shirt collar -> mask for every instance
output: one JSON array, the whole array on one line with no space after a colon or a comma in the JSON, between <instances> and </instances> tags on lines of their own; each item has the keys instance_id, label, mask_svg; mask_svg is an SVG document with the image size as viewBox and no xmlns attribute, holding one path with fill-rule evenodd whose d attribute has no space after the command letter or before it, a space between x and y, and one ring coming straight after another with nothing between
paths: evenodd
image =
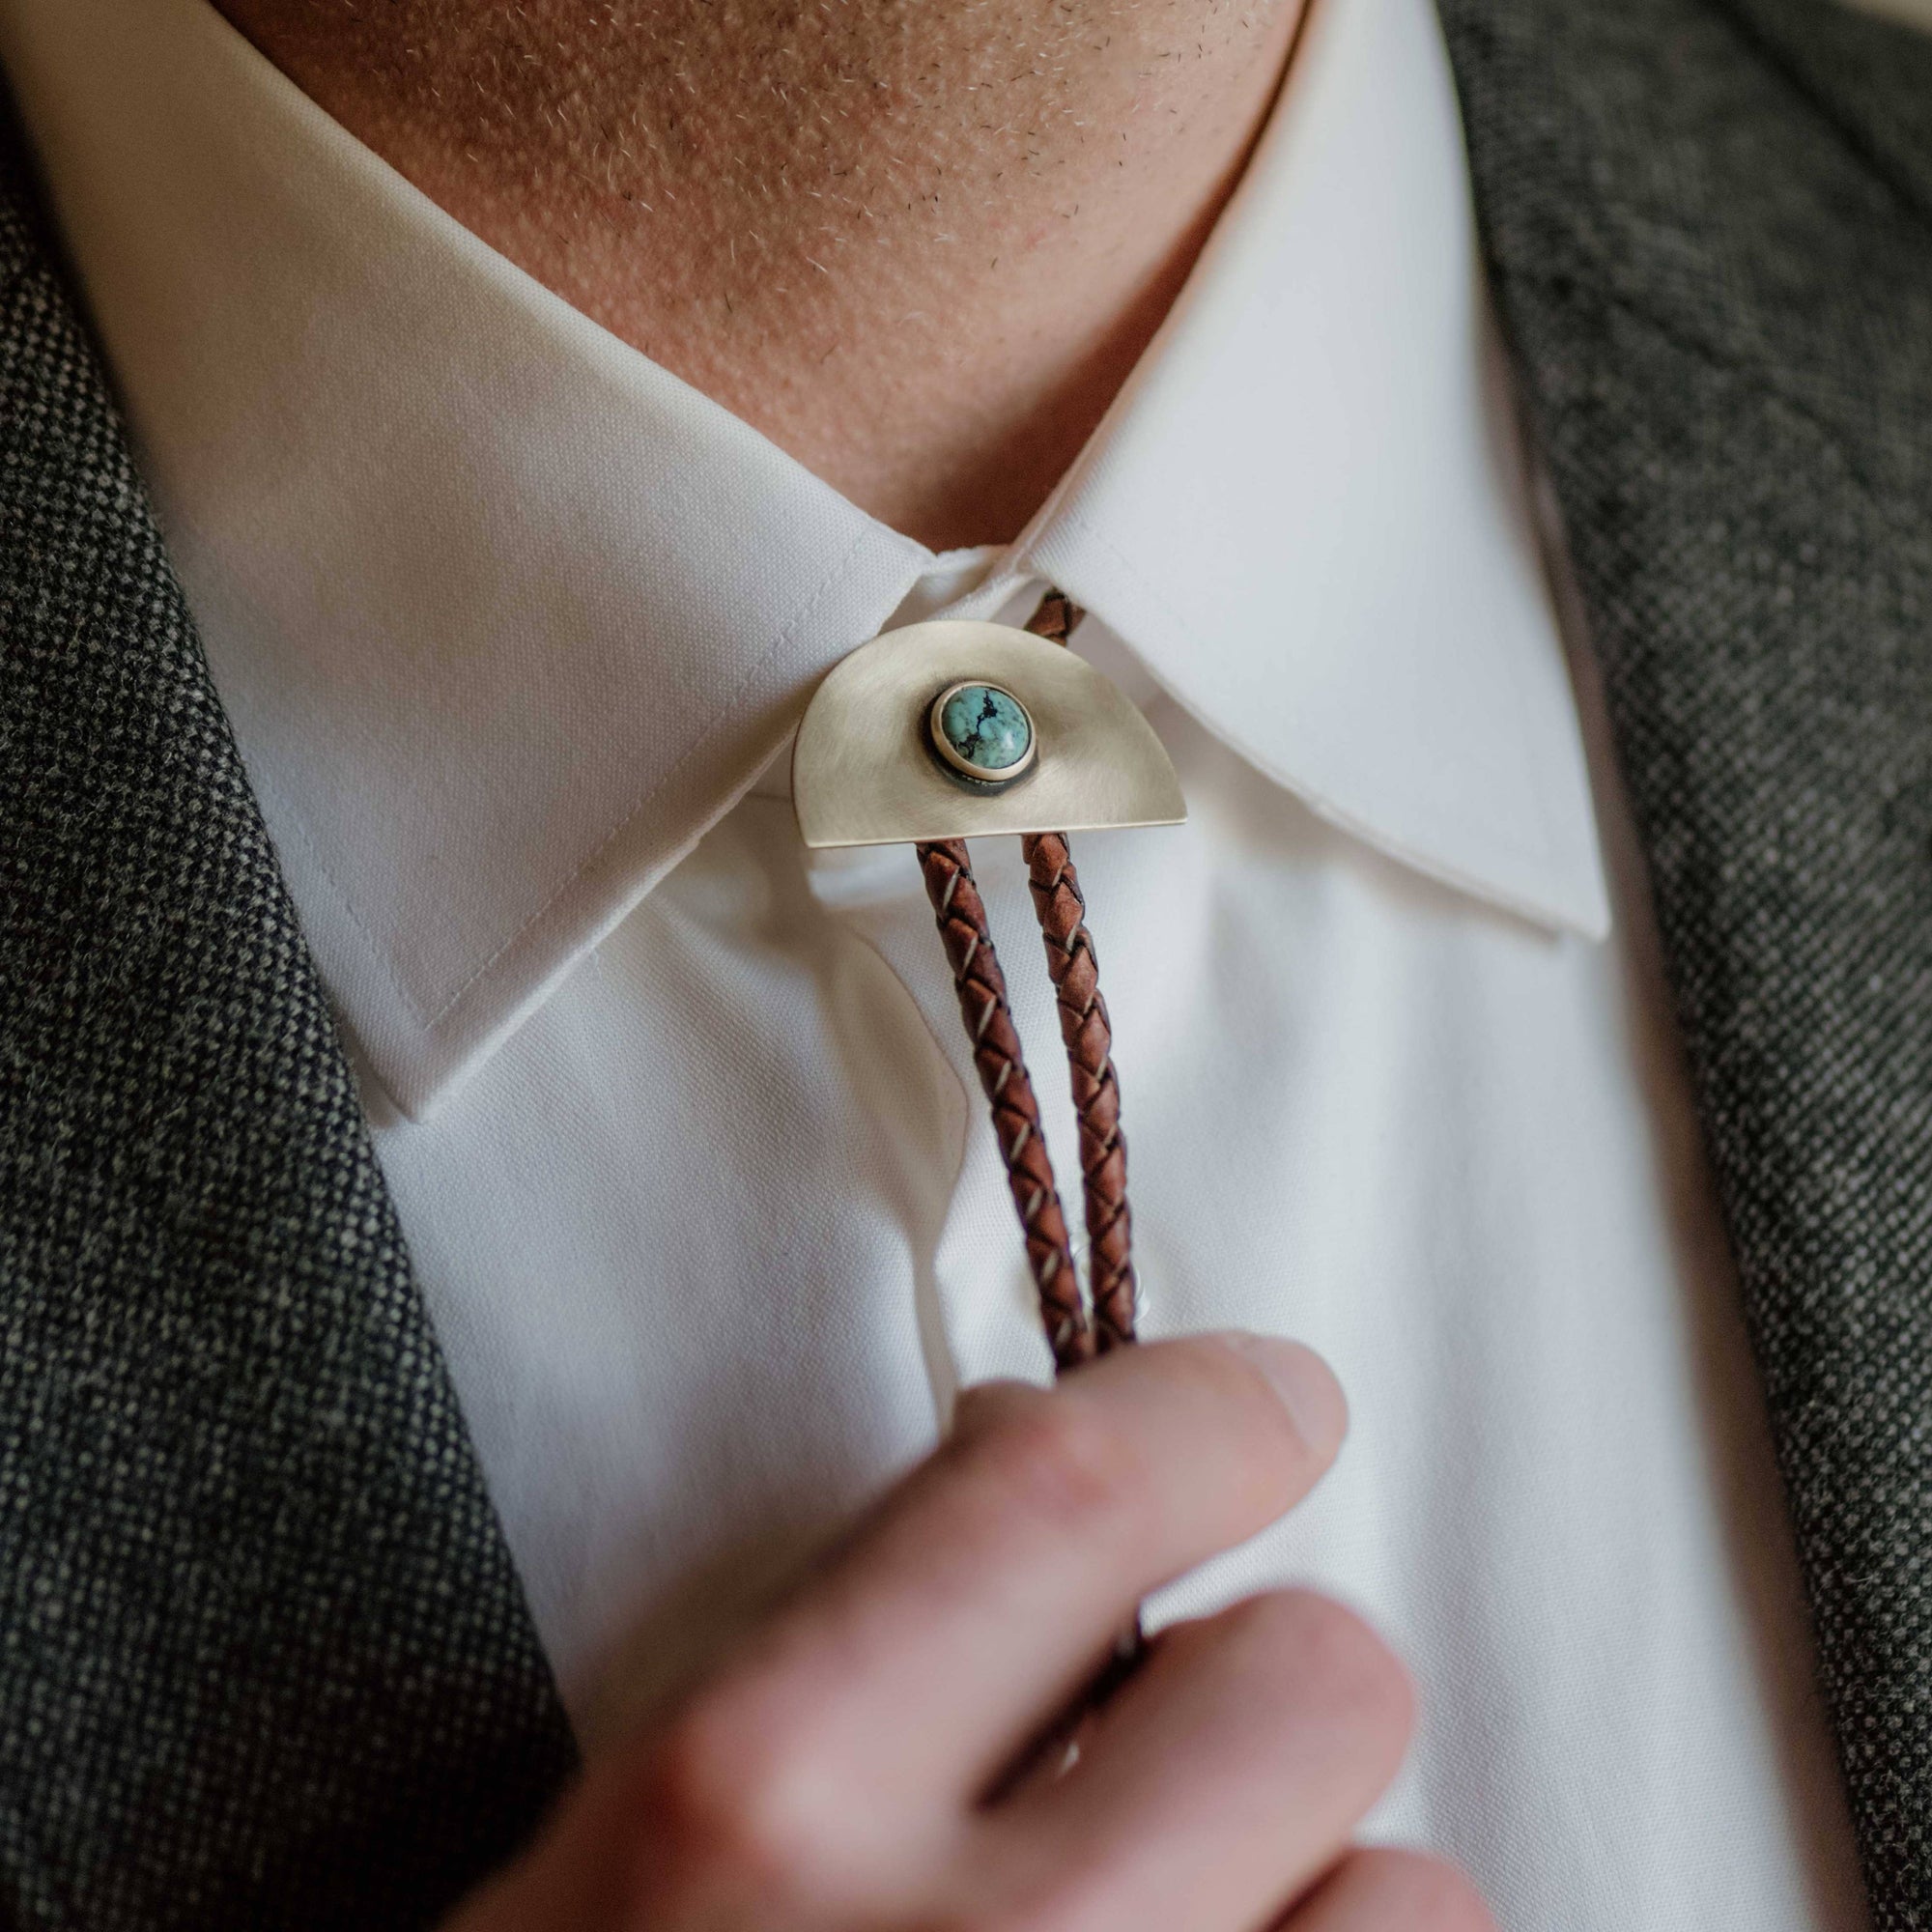
<instances>
[{"instance_id":1,"label":"shirt collar","mask_svg":"<svg viewBox=\"0 0 1932 1932\"><path fill-rule=\"evenodd\" d=\"M306 99L200 0L14 0L0 35L221 692L324 977L371 1066L400 1107L417 1116L487 1054L745 791L781 746L817 677L895 615L989 613L1031 579L1054 581L1099 616L1179 703L1313 809L1421 870L1537 922L1601 936L1607 909L1577 720L1525 501L1480 275L1452 85L1428 0L1317 0L1280 101L1236 196L1162 330L1055 496L1008 553L945 558L878 524L727 412L590 323L470 236Z\"/></svg>"}]
</instances>

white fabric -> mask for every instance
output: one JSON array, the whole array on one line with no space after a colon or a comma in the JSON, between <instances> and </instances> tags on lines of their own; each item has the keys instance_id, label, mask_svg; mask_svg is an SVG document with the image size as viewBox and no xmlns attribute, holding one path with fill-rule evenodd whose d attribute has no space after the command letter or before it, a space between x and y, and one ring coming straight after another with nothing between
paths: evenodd
<instances>
[{"instance_id":1,"label":"white fabric","mask_svg":"<svg viewBox=\"0 0 1932 1932\"><path fill-rule=\"evenodd\" d=\"M25 0L16 36L30 97L38 59L101 83L35 101L62 166L56 191L154 470L177 555L317 954L384 1086L416 1115L501 1039L674 863L780 746L819 673L879 628L934 559L841 499L753 432L497 259L308 102L194 0ZM1557 922L1601 931L1604 903L1560 662L1537 614L1534 560L1487 480L1496 459L1467 370L1478 354L1467 203L1455 171L1430 165L1452 139L1453 108L1439 85L1372 142L1317 98L1281 119L1241 199L1092 462L1008 566L1009 579L1037 556L1131 636L1153 672L1321 809L1435 871ZM1447 497L1418 482L1417 437L1483 486ZM1399 358L1374 352L1381 313L1429 318ZM1438 566L1408 581L1362 564L1365 541ZM1357 170L1374 200L1335 193L1335 166Z\"/></svg>"},{"instance_id":2,"label":"white fabric","mask_svg":"<svg viewBox=\"0 0 1932 1932\"><path fill-rule=\"evenodd\" d=\"M587 1737L676 1679L850 1506L924 1449L962 1379L1045 1372L1020 1249L915 868L902 849L806 861L771 760L817 672L894 615L1022 613L1049 576L1098 611L1078 641L1146 701L1192 801L1186 828L1078 840L1117 1024L1151 1331L1241 1324L1303 1334L1333 1359L1352 1396L1354 1434L1322 1492L1285 1525L1166 1593L1162 1615L1294 1577L1363 1604L1412 1660L1424 1695L1418 1747L1374 1828L1463 1858L1513 1932L1846 1932L1864 1920L1758 1394L1595 708L1585 704L1621 918L1610 942L1590 781L1480 289L1450 81L1424 0L1321 0L1252 170L1165 329L1054 500L1011 550L932 558L491 254L305 101L196 0L0 0L0 39L306 928L368 1074L381 1155L542 1634ZM1074 1146L1050 1004L1013 850L978 855L1065 1173Z\"/></svg>"}]
</instances>

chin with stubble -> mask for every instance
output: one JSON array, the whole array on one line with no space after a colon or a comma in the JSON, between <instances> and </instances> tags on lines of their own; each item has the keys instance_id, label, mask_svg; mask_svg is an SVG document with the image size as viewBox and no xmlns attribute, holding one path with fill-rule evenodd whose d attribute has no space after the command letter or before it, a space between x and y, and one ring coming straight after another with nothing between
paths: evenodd
<instances>
[{"instance_id":1,"label":"chin with stubble","mask_svg":"<svg viewBox=\"0 0 1932 1932\"><path fill-rule=\"evenodd\" d=\"M1161 321L1236 181L1281 81L1303 0L216 0L220 10L308 95L469 229L568 301L753 425L867 511L936 548L1010 539L1069 463Z\"/></svg>"}]
</instances>

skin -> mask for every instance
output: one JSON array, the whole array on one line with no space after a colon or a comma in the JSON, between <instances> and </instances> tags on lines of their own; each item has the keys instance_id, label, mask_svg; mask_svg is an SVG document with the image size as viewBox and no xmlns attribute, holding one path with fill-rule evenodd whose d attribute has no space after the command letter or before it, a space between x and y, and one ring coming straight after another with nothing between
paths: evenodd
<instances>
[{"instance_id":1,"label":"skin","mask_svg":"<svg viewBox=\"0 0 1932 1932\"><path fill-rule=\"evenodd\" d=\"M1309 1591L1269 1591L1156 1637L1146 1663L1080 1732L1077 1757L1037 1750L1147 1592L1265 1527L1313 1488L1340 1446L1347 1409L1327 1368L1292 1342L1229 1335L1121 1350L1045 1391L1004 1385L966 1392L952 1435L678 1708L595 1762L526 1855L460 1911L447 1932L1489 1932L1492 1921L1465 1880L1438 1860L1350 1843L1406 1748L1411 1692L1400 1663L1352 1611ZM937 548L1011 538L1075 456L1162 319L1237 176L1280 80L1301 0L238 0L216 4L308 94L470 229L575 305L760 429L863 507Z\"/></svg>"},{"instance_id":2,"label":"skin","mask_svg":"<svg viewBox=\"0 0 1932 1932\"><path fill-rule=\"evenodd\" d=\"M1494 1932L1482 1901L1452 1866L1410 1853L1351 1848L1350 1833L1400 1765L1412 1718L1408 1680L1381 1640L1352 1611L1309 1591L1272 1591L1158 1635L1147 1662L1086 1727L1073 1764L1027 1749L1075 1695L1144 1592L1257 1532L1301 1498L1329 1465L1346 1426L1342 1393L1317 1356L1286 1341L1222 1335L1119 1350L1047 1392L1008 1384L969 1391L949 1443L899 1486L804 1588L671 1716L593 1768L528 1856L471 1902L450 1932Z\"/></svg>"},{"instance_id":3,"label":"skin","mask_svg":"<svg viewBox=\"0 0 1932 1932\"><path fill-rule=\"evenodd\" d=\"M216 0L224 14L317 101L462 222L573 304L752 423L863 508L936 548L1011 539L1078 452L1171 304L1239 172L1276 91L1303 0Z\"/></svg>"}]
</instances>

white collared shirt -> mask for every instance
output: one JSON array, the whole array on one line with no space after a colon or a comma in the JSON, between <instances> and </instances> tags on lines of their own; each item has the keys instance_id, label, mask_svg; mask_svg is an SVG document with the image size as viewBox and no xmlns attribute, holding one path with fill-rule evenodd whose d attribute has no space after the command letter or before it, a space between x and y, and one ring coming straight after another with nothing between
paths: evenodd
<instances>
[{"instance_id":1,"label":"white collared shirt","mask_svg":"<svg viewBox=\"0 0 1932 1932\"><path fill-rule=\"evenodd\" d=\"M786 802L781 752L815 679L882 626L938 612L1020 618L1050 581L1094 613L1075 641L1144 702L1191 800L1187 826L1076 840L1116 1031L1150 1332L1241 1324L1297 1333L1328 1354L1351 1394L1352 1438L1321 1492L1289 1521L1163 1594L1162 1617L1293 1577L1362 1604L1411 1661L1423 1692L1418 1746L1374 1832L1440 1847L1471 1866L1512 1932L1847 1932L1864 1920L1761 1402L1594 700L1574 696L1479 275L1452 86L1425 0L1319 0L1279 108L1184 294L1087 450L1014 546L939 557L866 516L749 428L569 308L456 225L286 83L199 0L3 0L0 38L251 778L364 1080L381 1158L542 1635L588 1741L689 1670L803 1550L929 1445L960 1382L1046 1370L1022 1252L916 868L903 848L807 859ZM1065 1179L1075 1165L1051 1000L1011 840L977 855Z\"/></svg>"}]
</instances>

